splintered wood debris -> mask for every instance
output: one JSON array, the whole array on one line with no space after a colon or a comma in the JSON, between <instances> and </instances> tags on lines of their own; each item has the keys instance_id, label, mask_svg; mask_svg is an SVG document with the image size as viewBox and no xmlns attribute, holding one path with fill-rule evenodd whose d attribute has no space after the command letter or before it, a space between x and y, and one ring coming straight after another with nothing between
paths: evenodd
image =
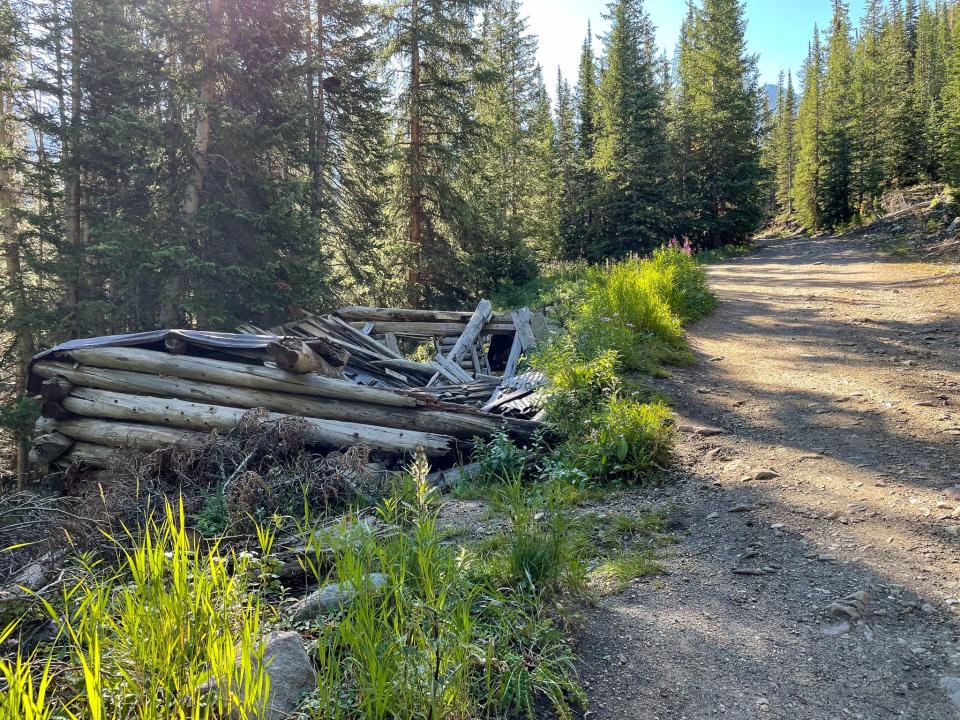
<instances>
[{"instance_id":1,"label":"splintered wood debris","mask_svg":"<svg viewBox=\"0 0 960 720\"><path fill-rule=\"evenodd\" d=\"M470 441L503 429L516 439L527 440L539 426L540 390L546 379L537 372L517 373L520 358L552 332L543 314L525 308L509 314L494 314L490 301L482 299L473 312L347 306L329 315L306 314L296 321L265 330L246 324L235 334L171 329L66 342L36 356L31 365L30 389L43 404L30 461L60 469L81 463L96 468L109 467L126 449L155 450L178 444L190 447L204 443L209 432L229 432L252 409L265 408L261 421L268 424L292 416L304 418L310 443L323 451L362 443L380 459L397 465L419 447L441 467L450 466L463 457Z\"/></svg>"}]
</instances>

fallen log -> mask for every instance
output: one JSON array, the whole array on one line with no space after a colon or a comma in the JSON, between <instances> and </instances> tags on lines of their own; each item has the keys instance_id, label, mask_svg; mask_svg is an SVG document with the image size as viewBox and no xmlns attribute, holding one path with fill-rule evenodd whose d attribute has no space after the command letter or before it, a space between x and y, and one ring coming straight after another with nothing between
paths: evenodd
<instances>
[{"instance_id":1,"label":"fallen log","mask_svg":"<svg viewBox=\"0 0 960 720\"><path fill-rule=\"evenodd\" d=\"M68 464L83 463L98 468L108 468L123 458L123 451L118 449L85 442L76 442L69 452L58 459L57 464Z\"/></svg>"},{"instance_id":2,"label":"fallen log","mask_svg":"<svg viewBox=\"0 0 960 720\"><path fill-rule=\"evenodd\" d=\"M210 438L204 433L159 426L101 420L90 418L75 418L58 422L57 426L58 432L73 440L113 447L130 447L146 450L154 450L175 445L193 448L202 447Z\"/></svg>"},{"instance_id":3,"label":"fallen log","mask_svg":"<svg viewBox=\"0 0 960 720\"><path fill-rule=\"evenodd\" d=\"M295 374L317 373L325 377L331 378L342 379L342 374L331 365L302 340L295 338L282 338L267 345L267 352L279 369Z\"/></svg>"},{"instance_id":4,"label":"fallen log","mask_svg":"<svg viewBox=\"0 0 960 720\"><path fill-rule=\"evenodd\" d=\"M63 401L65 409L80 416L144 422L148 424L181 428L203 432L218 430L229 431L238 425L247 411L242 409L164 398L149 397L85 388L76 388L73 394ZM340 421L302 418L309 441L327 448L336 449L360 443L374 450L398 453L414 452L420 446L428 456L444 456L454 448L455 440L452 436ZM270 412L264 422L270 422L291 419L292 415Z\"/></svg>"},{"instance_id":5,"label":"fallen log","mask_svg":"<svg viewBox=\"0 0 960 720\"><path fill-rule=\"evenodd\" d=\"M136 348L114 347L75 349L61 354L84 365L145 373L238 387L358 401L400 407L414 407L418 403L414 398L387 390L366 387L344 381L312 375L296 375L274 368L188 356L177 356Z\"/></svg>"},{"instance_id":6,"label":"fallen log","mask_svg":"<svg viewBox=\"0 0 960 720\"><path fill-rule=\"evenodd\" d=\"M429 337L456 336L460 335L465 327L464 323L452 322L389 321L375 322L373 333L382 334L391 332L398 336ZM489 322L482 326L482 334L495 334L510 335L514 333L515 329L512 322ZM365 323L350 323L355 327L362 327Z\"/></svg>"},{"instance_id":7,"label":"fallen log","mask_svg":"<svg viewBox=\"0 0 960 720\"><path fill-rule=\"evenodd\" d=\"M521 421L467 411L463 408L435 403L426 408L403 408L247 389L164 377L128 371L72 365L50 361L42 361L34 365L33 372L40 377L62 377L75 386L139 395L165 397L249 409L261 407L287 414L444 434L466 439L476 436L488 436L505 425L512 434L527 439L535 429L535 425Z\"/></svg>"},{"instance_id":8,"label":"fallen log","mask_svg":"<svg viewBox=\"0 0 960 720\"><path fill-rule=\"evenodd\" d=\"M372 321L376 323L385 322L430 322L467 323L474 314L470 311L451 311L420 309L404 309L360 306L353 306L339 309L333 314L349 322L364 322ZM492 316L492 321L496 323L511 323L511 318L510 314L497 314Z\"/></svg>"}]
</instances>

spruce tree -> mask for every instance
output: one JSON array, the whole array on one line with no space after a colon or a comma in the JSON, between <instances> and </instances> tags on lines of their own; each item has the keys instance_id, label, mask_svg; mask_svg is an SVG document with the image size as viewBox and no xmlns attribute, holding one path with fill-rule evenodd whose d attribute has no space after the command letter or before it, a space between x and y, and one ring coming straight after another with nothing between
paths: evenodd
<instances>
[{"instance_id":1,"label":"spruce tree","mask_svg":"<svg viewBox=\"0 0 960 720\"><path fill-rule=\"evenodd\" d=\"M884 177L886 187L905 187L915 182L918 176L918 161L921 130L915 111L911 90L912 62L910 33L903 8L895 1L889 8L880 39L880 86L882 91L880 124L878 130L884 158Z\"/></svg>"},{"instance_id":2,"label":"spruce tree","mask_svg":"<svg viewBox=\"0 0 960 720\"><path fill-rule=\"evenodd\" d=\"M822 126L822 92L824 61L819 29L815 27L814 35L803 70L802 94L797 121L797 164L794 182L794 201L798 219L803 226L811 230L820 229L822 216L821 199L821 188L823 171L822 150L823 137Z\"/></svg>"},{"instance_id":3,"label":"spruce tree","mask_svg":"<svg viewBox=\"0 0 960 720\"><path fill-rule=\"evenodd\" d=\"M589 256L597 259L650 249L662 240L664 228L663 205L666 195L666 127L660 86L657 81L652 26L640 0L619 0L610 7L612 24L605 48L605 68L599 89L599 124L596 142L595 165L602 181L602 233L590 248Z\"/></svg>"},{"instance_id":4,"label":"spruce tree","mask_svg":"<svg viewBox=\"0 0 960 720\"><path fill-rule=\"evenodd\" d=\"M868 0L867 8L862 19L854 57L854 100L853 135L855 142L852 174L854 204L862 217L874 212L885 179L884 170L884 150L879 130L884 112L883 102L881 38L883 26L882 0Z\"/></svg>"},{"instance_id":5,"label":"spruce tree","mask_svg":"<svg viewBox=\"0 0 960 720\"><path fill-rule=\"evenodd\" d=\"M573 258L585 258L589 248L596 245L600 230L600 187L595 158L599 112L598 99L598 76L593 48L592 30L589 25L581 50L575 98L575 151L571 198L571 227L567 256Z\"/></svg>"},{"instance_id":6,"label":"spruce tree","mask_svg":"<svg viewBox=\"0 0 960 720\"><path fill-rule=\"evenodd\" d=\"M678 68L679 100L676 106L681 130L680 151L688 154L687 178L684 183L684 201L692 208L691 229L704 244L715 247L743 238L756 229L763 218L762 181L765 173L761 165L762 97L757 80L756 59L746 51L744 7L740 0L704 0L702 8L692 10L685 27L686 38L682 41Z\"/></svg>"},{"instance_id":7,"label":"spruce tree","mask_svg":"<svg viewBox=\"0 0 960 720\"><path fill-rule=\"evenodd\" d=\"M789 217L793 214L793 182L796 164L796 96L792 78L792 72L788 72L785 89L782 98L778 97L777 118L777 126L776 185L775 189L777 206L779 212Z\"/></svg>"},{"instance_id":8,"label":"spruce tree","mask_svg":"<svg viewBox=\"0 0 960 720\"><path fill-rule=\"evenodd\" d=\"M922 1L917 22L912 87L912 100L914 108L914 115L919 121L921 132L918 142L919 150L918 160L920 173L925 179L936 180L941 174L939 145L940 117L940 97L945 79L946 61L946 49L943 43L943 33L941 25L947 23L946 10L939 2L931 9L928 0Z\"/></svg>"},{"instance_id":9,"label":"spruce tree","mask_svg":"<svg viewBox=\"0 0 960 720\"><path fill-rule=\"evenodd\" d=\"M396 77L397 98L392 119L396 129L395 146L398 157L394 169L391 193L393 214L404 219L395 226L391 264L405 269L405 277L399 280L406 302L415 307L466 301L462 279L464 247L481 243L478 224L462 188L463 165L475 129L469 102L477 76L480 45L473 28L477 4L472 0L397 0L383 8L388 24L388 59L400 69Z\"/></svg>"},{"instance_id":10,"label":"spruce tree","mask_svg":"<svg viewBox=\"0 0 960 720\"><path fill-rule=\"evenodd\" d=\"M577 245L577 226L575 210L573 202L575 190L574 181L576 166L575 109L573 93L569 84L558 68L554 117L555 139L560 187L558 229L558 245L554 257L568 257L574 254L573 250Z\"/></svg>"},{"instance_id":11,"label":"spruce tree","mask_svg":"<svg viewBox=\"0 0 960 720\"><path fill-rule=\"evenodd\" d=\"M941 146L945 181L955 188L960 187L960 33L954 25L952 44L946 68L945 82L942 92Z\"/></svg>"},{"instance_id":12,"label":"spruce tree","mask_svg":"<svg viewBox=\"0 0 960 720\"><path fill-rule=\"evenodd\" d=\"M826 66L822 86L821 122L822 136L822 174L819 186L820 194L821 221L825 227L832 229L847 222L852 217L851 190L852 166L854 150L853 125L853 59L847 5L841 0L834 0L834 12L827 47Z\"/></svg>"}]
</instances>

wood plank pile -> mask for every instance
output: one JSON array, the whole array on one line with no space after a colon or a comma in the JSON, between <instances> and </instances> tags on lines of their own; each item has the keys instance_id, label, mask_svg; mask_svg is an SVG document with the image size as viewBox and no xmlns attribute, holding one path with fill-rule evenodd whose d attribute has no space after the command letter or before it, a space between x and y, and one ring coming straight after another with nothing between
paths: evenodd
<instances>
[{"instance_id":1,"label":"wood plank pile","mask_svg":"<svg viewBox=\"0 0 960 720\"><path fill-rule=\"evenodd\" d=\"M486 299L472 312L349 307L328 315L309 315L266 332L248 324L237 334L171 330L70 341L34 357L29 387L43 404L30 460L39 465L109 467L128 447L150 451L176 445L191 448L204 444L210 431L228 432L251 410L263 407L257 422L274 423L292 416L303 418L310 443L323 451L364 444L382 461L398 463L419 447L442 468L461 458L471 438L488 436L503 427L517 439L528 439L538 427L536 395L543 378L534 374L516 375L520 355L545 338L549 330L543 316L525 309L506 315L495 314ZM433 357L427 362L414 361L403 353L430 342Z\"/></svg>"}]
</instances>

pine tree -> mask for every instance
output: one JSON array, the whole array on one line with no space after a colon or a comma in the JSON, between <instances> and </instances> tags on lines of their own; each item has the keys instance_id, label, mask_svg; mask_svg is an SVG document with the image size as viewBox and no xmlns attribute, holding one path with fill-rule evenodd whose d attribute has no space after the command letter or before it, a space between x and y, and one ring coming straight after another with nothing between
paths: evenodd
<instances>
[{"instance_id":1,"label":"pine tree","mask_svg":"<svg viewBox=\"0 0 960 720\"><path fill-rule=\"evenodd\" d=\"M853 167L854 203L862 217L872 213L879 198L884 181L884 150L878 129L881 125L884 112L883 101L881 39L883 27L882 0L869 0L861 24L854 59L854 101L853 136L856 143L853 156Z\"/></svg>"},{"instance_id":2,"label":"pine tree","mask_svg":"<svg viewBox=\"0 0 960 720\"><path fill-rule=\"evenodd\" d=\"M474 180L471 196L481 210L477 212L485 231L476 235L481 243L470 249L474 288L478 294L488 293L506 283L523 283L533 271L532 257L557 243L556 190L553 186L556 171L553 153L553 123L546 91L536 59L537 41L528 31L519 0L492 0L485 9L481 35L483 67L491 79L476 89L473 105L480 135L465 163Z\"/></svg>"},{"instance_id":3,"label":"pine tree","mask_svg":"<svg viewBox=\"0 0 960 720\"><path fill-rule=\"evenodd\" d=\"M884 155L884 170L885 184L889 187L905 187L915 182L918 175L918 160L921 129L915 113L911 90L912 58L910 51L910 33L903 10L895 1L890 8L881 33L880 46L880 71L879 78L882 91L880 124L878 129Z\"/></svg>"},{"instance_id":4,"label":"pine tree","mask_svg":"<svg viewBox=\"0 0 960 720\"><path fill-rule=\"evenodd\" d=\"M834 12L827 47L826 67L822 87L821 121L822 137L822 171L820 185L821 223L831 229L848 222L852 215L851 192L852 188L851 175L854 149L853 126L853 59L847 6L842 0L834 0Z\"/></svg>"},{"instance_id":5,"label":"pine tree","mask_svg":"<svg viewBox=\"0 0 960 720\"><path fill-rule=\"evenodd\" d=\"M568 82L558 68L554 125L556 134L555 143L560 184L558 230L558 245L553 257L569 257L574 255L574 248L578 245L576 236L577 224L574 203L576 189L574 183L577 153L575 133L575 110L573 93Z\"/></svg>"},{"instance_id":6,"label":"pine tree","mask_svg":"<svg viewBox=\"0 0 960 720\"><path fill-rule=\"evenodd\" d=\"M365 0L317 0L313 6L306 2L306 34L304 41L307 64L306 86L308 122L307 160L310 178L309 201L314 232L320 239L319 245L327 250L333 271L348 297L364 297L384 274L381 255L387 220L382 189L386 183L388 120L386 109L387 90L379 74L380 39L376 32L375 21ZM313 271L322 273L322 269L314 266Z\"/></svg>"},{"instance_id":7,"label":"pine tree","mask_svg":"<svg viewBox=\"0 0 960 720\"><path fill-rule=\"evenodd\" d=\"M942 25L946 24L946 9L938 2L932 9L927 0L923 0L919 12L916 29L916 43L912 87L913 112L922 129L918 142L919 148L918 162L921 175L928 180L938 179L941 173L939 145L940 117L940 97L945 79L946 61L946 50L944 46Z\"/></svg>"},{"instance_id":8,"label":"pine tree","mask_svg":"<svg viewBox=\"0 0 960 720\"><path fill-rule=\"evenodd\" d=\"M655 76L656 66L652 26L640 0L620 0L610 6L612 23L610 33L606 40L605 67L599 90L599 125L597 134L595 164L603 183L603 231L597 242L590 247L589 255L594 258L618 256L651 248L662 240L664 227L663 204L666 194L666 127L659 84Z\"/></svg>"},{"instance_id":9,"label":"pine tree","mask_svg":"<svg viewBox=\"0 0 960 720\"><path fill-rule=\"evenodd\" d=\"M600 187L595 158L599 112L598 97L598 76L593 48L592 30L588 24L587 35L582 45L575 99L575 137L576 147L571 197L572 223L568 245L568 257L586 258L588 248L596 245L600 231Z\"/></svg>"},{"instance_id":10,"label":"pine tree","mask_svg":"<svg viewBox=\"0 0 960 720\"><path fill-rule=\"evenodd\" d=\"M824 61L819 29L815 27L814 35L803 70L802 97L797 118L797 164L794 182L794 201L799 222L809 230L821 228L822 211L821 204L821 188L823 171L822 150L823 139L822 118Z\"/></svg>"},{"instance_id":11,"label":"pine tree","mask_svg":"<svg viewBox=\"0 0 960 720\"><path fill-rule=\"evenodd\" d=\"M405 220L397 229L397 264L407 269L403 285L408 303L413 307L463 301L461 255L464 245L479 244L482 239L471 237L477 227L459 181L473 128L469 102L479 60L479 42L472 29L476 4L473 0L398 0L384 8L384 16L390 20L389 59L401 67L396 87L400 90L393 117L396 128L396 148L400 158L395 167L394 212Z\"/></svg>"},{"instance_id":12,"label":"pine tree","mask_svg":"<svg viewBox=\"0 0 960 720\"><path fill-rule=\"evenodd\" d=\"M955 25L953 29L952 45L948 60L942 96L941 142L944 171L944 180L955 188L960 187L960 32Z\"/></svg>"},{"instance_id":13,"label":"pine tree","mask_svg":"<svg viewBox=\"0 0 960 720\"><path fill-rule=\"evenodd\" d=\"M692 208L691 228L708 246L717 246L743 238L758 227L763 218L762 181L765 173L761 165L762 97L757 81L756 60L746 52L744 6L739 0L704 0L702 8L692 10L693 17L685 25L686 36L681 43L678 77L680 87L676 109L681 130L680 151L688 155L687 179L683 184L684 201Z\"/></svg>"},{"instance_id":14,"label":"pine tree","mask_svg":"<svg viewBox=\"0 0 960 720\"><path fill-rule=\"evenodd\" d=\"M775 197L778 211L787 216L793 215L793 182L796 164L796 97L792 79L792 73L788 72L785 89L778 98L776 129L777 135L775 167L776 175Z\"/></svg>"}]
</instances>

